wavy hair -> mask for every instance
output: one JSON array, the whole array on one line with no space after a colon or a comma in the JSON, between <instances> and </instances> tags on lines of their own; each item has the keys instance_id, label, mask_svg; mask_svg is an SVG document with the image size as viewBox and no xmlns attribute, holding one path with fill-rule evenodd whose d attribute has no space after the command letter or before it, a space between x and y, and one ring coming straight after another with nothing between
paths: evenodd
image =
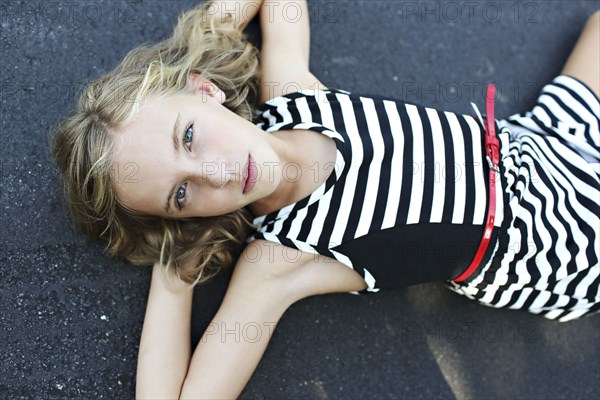
<instances>
[{"instance_id":1,"label":"wavy hair","mask_svg":"<svg viewBox=\"0 0 600 400\"><path fill-rule=\"evenodd\" d=\"M127 208L118 202L111 167L114 144L108 132L118 130L134 119L144 101L150 96L166 96L186 89L188 74L197 72L218 86L226 95L224 106L251 122L258 93L258 50L250 44L242 31L232 27L230 16L223 18L209 11L210 3L205 2L180 15L171 37L156 43L145 43L130 51L115 69L90 82L81 94L74 112L51 129L52 155L61 173L63 189L74 222L79 231L106 243L105 252L109 257L116 257L134 265L146 265L160 262L173 288L173 279L178 278L192 286L210 279L222 269L231 267L252 227L250 212L244 208L218 217L169 219L143 214Z\"/></svg>"}]
</instances>

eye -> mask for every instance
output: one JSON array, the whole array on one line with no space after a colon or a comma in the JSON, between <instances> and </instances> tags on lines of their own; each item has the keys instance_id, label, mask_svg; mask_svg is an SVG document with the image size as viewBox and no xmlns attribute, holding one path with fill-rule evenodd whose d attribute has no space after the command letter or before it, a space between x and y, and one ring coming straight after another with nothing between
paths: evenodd
<instances>
[{"instance_id":1,"label":"eye","mask_svg":"<svg viewBox=\"0 0 600 400\"><path fill-rule=\"evenodd\" d=\"M183 206L182 207L183 202L181 201L185 199L186 189L186 184L185 184L181 186L180 186L177 191L175 195L175 201L176 205L179 210L182 210Z\"/></svg>"},{"instance_id":2,"label":"eye","mask_svg":"<svg viewBox=\"0 0 600 400\"><path fill-rule=\"evenodd\" d=\"M186 184L179 187L175 195L175 202L178 209L182 210L184 202L186 191ZM185 146L189 149L192 143L193 139L193 122L185 129L183 137L183 142Z\"/></svg>"},{"instance_id":3,"label":"eye","mask_svg":"<svg viewBox=\"0 0 600 400\"><path fill-rule=\"evenodd\" d=\"M189 148L193 140L193 123L192 123L185 129L183 137L183 144Z\"/></svg>"}]
</instances>

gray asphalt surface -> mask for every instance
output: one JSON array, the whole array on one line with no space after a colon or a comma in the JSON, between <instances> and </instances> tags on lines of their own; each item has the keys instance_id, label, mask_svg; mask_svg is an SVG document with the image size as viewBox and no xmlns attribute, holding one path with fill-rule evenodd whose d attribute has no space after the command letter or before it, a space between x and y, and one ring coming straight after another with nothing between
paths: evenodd
<instances>
[{"instance_id":1,"label":"gray asphalt surface","mask_svg":"<svg viewBox=\"0 0 600 400\"><path fill-rule=\"evenodd\" d=\"M0 1L1 162L0 297L0 399L126 399L134 397L137 352L150 280L150 268L133 267L106 259L101 246L75 234L61 200L57 173L53 167L46 137L49 125L71 110L84 83L113 68L130 49L143 42L159 40L170 34L178 13L196 4L192 0L22 2ZM600 316L562 324L520 311L499 310L479 305L444 288L443 284L428 284L365 296L337 294L308 298L295 304L285 313L261 362L240 398L324 399L393 398L428 399L435 398L600 399ZM600 6L598 1L311 1L311 70L327 85L361 93L385 95L456 112L471 113L470 101L483 105L485 84L494 81L501 93L496 110L498 118L529 109L541 87L559 73L588 16ZM192 341L195 345L216 311L227 286L229 273L224 273L209 284L195 289Z\"/></svg>"}]
</instances>

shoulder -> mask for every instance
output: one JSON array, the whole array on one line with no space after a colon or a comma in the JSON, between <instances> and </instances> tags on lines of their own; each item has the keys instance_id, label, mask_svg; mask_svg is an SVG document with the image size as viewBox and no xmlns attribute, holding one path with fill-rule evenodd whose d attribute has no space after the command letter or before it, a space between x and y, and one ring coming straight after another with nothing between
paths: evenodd
<instances>
[{"instance_id":1,"label":"shoulder","mask_svg":"<svg viewBox=\"0 0 600 400\"><path fill-rule=\"evenodd\" d=\"M356 271L334 259L322 255L305 252L273 242L257 239L248 244L241 253L232 276L232 284L252 282L256 285L266 285L286 296L290 304L303 298L315 295L339 292L359 291L365 289L367 285L364 280Z\"/></svg>"}]
</instances>

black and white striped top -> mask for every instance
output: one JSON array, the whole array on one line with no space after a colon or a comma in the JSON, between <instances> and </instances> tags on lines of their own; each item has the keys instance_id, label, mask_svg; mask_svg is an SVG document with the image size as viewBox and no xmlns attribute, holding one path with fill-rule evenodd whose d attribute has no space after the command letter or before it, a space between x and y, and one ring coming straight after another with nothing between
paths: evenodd
<instances>
[{"instance_id":1,"label":"black and white striped top","mask_svg":"<svg viewBox=\"0 0 600 400\"><path fill-rule=\"evenodd\" d=\"M474 117L441 111L389 98L359 95L337 89L323 90L305 90L274 98L259 106L257 110L257 126L268 132L297 129L317 131L333 139L337 148L335 167L328 179L311 195L270 214L255 218L253 222L259 228L246 240L265 239L304 251L331 257L359 272L369 287L360 293L375 292L382 288L397 288L422 282L449 280L459 275L471 262L481 239L487 211L488 193L487 185L488 169L483 147L483 127ZM495 226L499 227L503 220L503 199L500 180L498 181ZM488 261L497 247L497 228L482 264Z\"/></svg>"}]
</instances>

